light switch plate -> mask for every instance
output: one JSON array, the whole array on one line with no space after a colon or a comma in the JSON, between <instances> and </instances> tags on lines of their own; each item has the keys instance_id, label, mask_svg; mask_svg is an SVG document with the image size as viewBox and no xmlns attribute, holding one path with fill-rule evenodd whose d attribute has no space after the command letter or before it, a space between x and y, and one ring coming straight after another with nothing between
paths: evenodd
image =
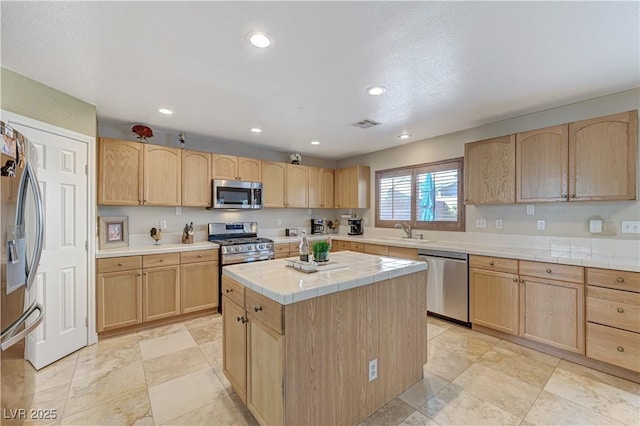
<instances>
[{"instance_id":1,"label":"light switch plate","mask_svg":"<svg viewBox=\"0 0 640 426\"><path fill-rule=\"evenodd\" d=\"M591 219L589 222L589 232L592 233L602 233L602 220L600 219Z\"/></svg>"},{"instance_id":2,"label":"light switch plate","mask_svg":"<svg viewBox=\"0 0 640 426\"><path fill-rule=\"evenodd\" d=\"M543 231L546 229L546 222L543 218L543 220L538 220L537 223L537 229Z\"/></svg>"},{"instance_id":3,"label":"light switch plate","mask_svg":"<svg viewBox=\"0 0 640 426\"><path fill-rule=\"evenodd\" d=\"M527 205L526 208L526 214L529 215L534 215L535 213L535 206L533 205Z\"/></svg>"},{"instance_id":4,"label":"light switch plate","mask_svg":"<svg viewBox=\"0 0 640 426\"><path fill-rule=\"evenodd\" d=\"M486 219L482 218L478 218L480 219L476 219L476 228L486 228Z\"/></svg>"}]
</instances>

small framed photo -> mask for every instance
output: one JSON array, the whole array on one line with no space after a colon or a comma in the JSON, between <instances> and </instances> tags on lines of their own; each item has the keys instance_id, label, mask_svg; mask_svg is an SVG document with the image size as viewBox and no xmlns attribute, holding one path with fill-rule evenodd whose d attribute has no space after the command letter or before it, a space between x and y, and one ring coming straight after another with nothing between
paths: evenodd
<instances>
[{"instance_id":1,"label":"small framed photo","mask_svg":"<svg viewBox=\"0 0 640 426\"><path fill-rule=\"evenodd\" d=\"M120 217L99 217L99 249L106 249L128 247L129 243L128 232L128 217L124 216Z\"/></svg>"}]
</instances>

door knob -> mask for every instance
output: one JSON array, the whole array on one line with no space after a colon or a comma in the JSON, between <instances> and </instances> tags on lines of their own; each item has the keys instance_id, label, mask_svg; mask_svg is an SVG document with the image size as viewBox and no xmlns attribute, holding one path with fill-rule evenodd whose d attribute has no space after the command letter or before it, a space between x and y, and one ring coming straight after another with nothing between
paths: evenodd
<instances>
[{"instance_id":1,"label":"door knob","mask_svg":"<svg viewBox=\"0 0 640 426\"><path fill-rule=\"evenodd\" d=\"M617 309L618 314L619 313L624 313L624 309L619 307Z\"/></svg>"}]
</instances>

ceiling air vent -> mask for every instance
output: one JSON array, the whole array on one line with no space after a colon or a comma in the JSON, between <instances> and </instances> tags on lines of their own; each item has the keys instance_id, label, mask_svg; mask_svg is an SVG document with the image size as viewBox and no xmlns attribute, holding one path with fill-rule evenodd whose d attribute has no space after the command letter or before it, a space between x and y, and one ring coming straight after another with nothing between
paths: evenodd
<instances>
[{"instance_id":1,"label":"ceiling air vent","mask_svg":"<svg viewBox=\"0 0 640 426\"><path fill-rule=\"evenodd\" d=\"M364 119L354 123L352 123L352 125L360 128L365 129L376 126L381 124L382 123L378 122L368 119Z\"/></svg>"}]
</instances>

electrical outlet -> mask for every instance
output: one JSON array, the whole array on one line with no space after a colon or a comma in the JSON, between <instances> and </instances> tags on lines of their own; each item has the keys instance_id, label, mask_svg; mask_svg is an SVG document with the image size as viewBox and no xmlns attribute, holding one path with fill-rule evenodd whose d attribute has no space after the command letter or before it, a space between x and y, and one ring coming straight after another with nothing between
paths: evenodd
<instances>
[{"instance_id":1,"label":"electrical outlet","mask_svg":"<svg viewBox=\"0 0 640 426\"><path fill-rule=\"evenodd\" d=\"M589 222L589 232L592 233L602 233L603 222L602 219L591 219Z\"/></svg>"},{"instance_id":2,"label":"electrical outlet","mask_svg":"<svg viewBox=\"0 0 640 426\"><path fill-rule=\"evenodd\" d=\"M527 205L526 208L526 214L529 215L534 215L535 213L535 209L534 205Z\"/></svg>"},{"instance_id":3,"label":"electrical outlet","mask_svg":"<svg viewBox=\"0 0 640 426\"><path fill-rule=\"evenodd\" d=\"M476 228L486 228L486 219L482 218L478 218L480 219L476 219Z\"/></svg>"},{"instance_id":4,"label":"electrical outlet","mask_svg":"<svg viewBox=\"0 0 640 426\"><path fill-rule=\"evenodd\" d=\"M496 219L495 224L495 228L498 229L502 229L503 227L503 223L502 219Z\"/></svg>"},{"instance_id":5,"label":"electrical outlet","mask_svg":"<svg viewBox=\"0 0 640 426\"><path fill-rule=\"evenodd\" d=\"M537 229L543 231L546 229L546 221L544 220L538 220L537 223Z\"/></svg>"},{"instance_id":6,"label":"electrical outlet","mask_svg":"<svg viewBox=\"0 0 640 426\"><path fill-rule=\"evenodd\" d=\"M166 229L167 227L167 221L165 220L160 220L159 224L159 228L162 230Z\"/></svg>"},{"instance_id":7,"label":"electrical outlet","mask_svg":"<svg viewBox=\"0 0 640 426\"><path fill-rule=\"evenodd\" d=\"M375 359L369 362L369 370L368 368L369 374L369 381L373 381L373 380L377 379L378 373L377 367L378 365L377 359Z\"/></svg>"},{"instance_id":8,"label":"electrical outlet","mask_svg":"<svg viewBox=\"0 0 640 426\"><path fill-rule=\"evenodd\" d=\"M622 221L621 224L621 232L624 233L634 233L639 234L640 232L640 221Z\"/></svg>"},{"instance_id":9,"label":"electrical outlet","mask_svg":"<svg viewBox=\"0 0 640 426\"><path fill-rule=\"evenodd\" d=\"M281 218L278 218L277 221L277 225L282 225L282 221Z\"/></svg>"},{"instance_id":10,"label":"electrical outlet","mask_svg":"<svg viewBox=\"0 0 640 426\"><path fill-rule=\"evenodd\" d=\"M367 225L368 221L366 215L363 219L364 225Z\"/></svg>"},{"instance_id":11,"label":"electrical outlet","mask_svg":"<svg viewBox=\"0 0 640 426\"><path fill-rule=\"evenodd\" d=\"M180 216L182 212L181 211L181 207L179 206L177 207L176 208L176 216Z\"/></svg>"}]
</instances>

